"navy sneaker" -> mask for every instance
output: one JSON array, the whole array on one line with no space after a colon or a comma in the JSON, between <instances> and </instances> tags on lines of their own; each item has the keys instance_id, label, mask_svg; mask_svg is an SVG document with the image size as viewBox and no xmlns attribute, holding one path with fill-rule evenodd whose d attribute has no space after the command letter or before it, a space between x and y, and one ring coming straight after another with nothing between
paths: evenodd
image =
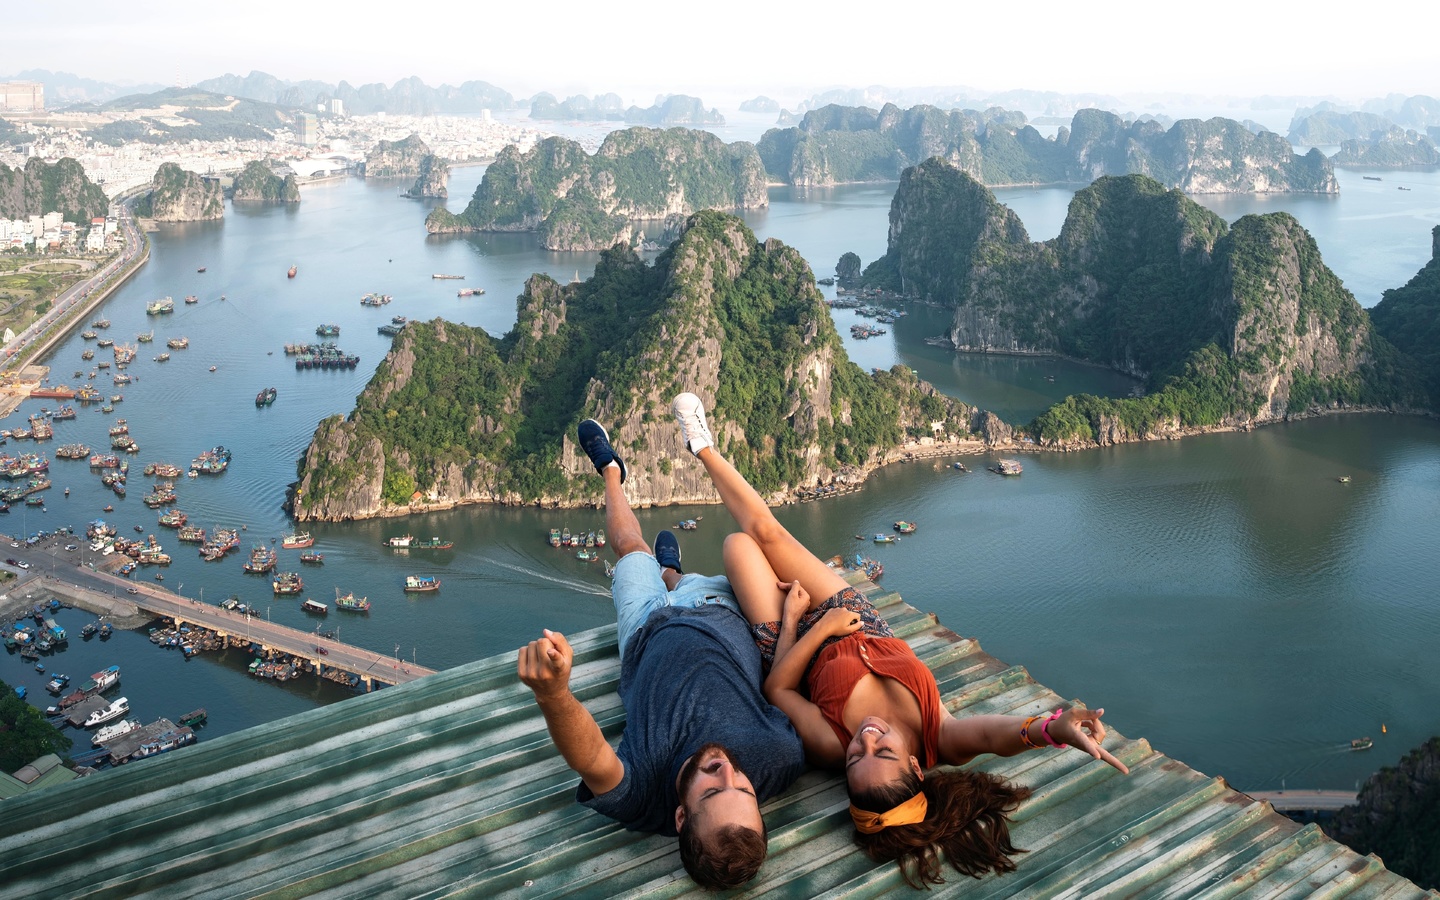
<instances>
[{"instance_id":1,"label":"navy sneaker","mask_svg":"<svg viewBox=\"0 0 1440 900\"><path fill-rule=\"evenodd\" d=\"M622 484L626 476L626 470L623 462L610 444L606 430L595 419L587 419L578 424L578 441L581 448L603 476L603 470L613 462L618 466Z\"/></svg>"},{"instance_id":2,"label":"navy sneaker","mask_svg":"<svg viewBox=\"0 0 1440 900\"><path fill-rule=\"evenodd\" d=\"M681 566L681 552L676 535L671 530L662 530L656 535L654 543L654 555L661 566L683 574Z\"/></svg>"}]
</instances>

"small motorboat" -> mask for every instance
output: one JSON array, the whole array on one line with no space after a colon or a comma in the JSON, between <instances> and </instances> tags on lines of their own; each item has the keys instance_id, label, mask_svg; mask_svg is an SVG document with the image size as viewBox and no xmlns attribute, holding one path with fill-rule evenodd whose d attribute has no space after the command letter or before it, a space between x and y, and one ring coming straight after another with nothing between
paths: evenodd
<instances>
[{"instance_id":1,"label":"small motorboat","mask_svg":"<svg viewBox=\"0 0 1440 900\"><path fill-rule=\"evenodd\" d=\"M113 512L113 506L108 504L102 508L102 512Z\"/></svg>"},{"instance_id":2,"label":"small motorboat","mask_svg":"<svg viewBox=\"0 0 1440 900\"><path fill-rule=\"evenodd\" d=\"M1350 748L1352 751L1367 750L1373 747L1374 743L1373 739L1369 736L1350 740Z\"/></svg>"}]
</instances>

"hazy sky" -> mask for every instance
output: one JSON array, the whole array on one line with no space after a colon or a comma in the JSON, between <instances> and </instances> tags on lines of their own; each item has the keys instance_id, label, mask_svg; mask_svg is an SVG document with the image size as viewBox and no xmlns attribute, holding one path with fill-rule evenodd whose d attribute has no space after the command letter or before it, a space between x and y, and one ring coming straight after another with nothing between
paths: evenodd
<instances>
[{"instance_id":1,"label":"hazy sky","mask_svg":"<svg viewBox=\"0 0 1440 900\"><path fill-rule=\"evenodd\" d=\"M995 91L1019 88L1065 92L1327 95L1353 101L1391 93L1440 95L1440 55L1433 38L1440 17L1432 0L1399 0L1370 11L1350 5L1338 16L1318 4L1297 5L1240 0L1063 3L1046 0L980 4L958 0L901 4L849 1L701 4L706 13L689 12L681 4L594 2L460 2L433 0L396 7L300 0L213 4L126 0L113 4L6 3L0 40L0 76L38 67L114 82L186 83L256 69L287 79L389 83L414 74L431 85L484 79L522 98L542 89L558 94L616 91L628 102L649 102L658 91L695 93L713 105L763 92L787 106L823 87L960 85Z\"/></svg>"}]
</instances>

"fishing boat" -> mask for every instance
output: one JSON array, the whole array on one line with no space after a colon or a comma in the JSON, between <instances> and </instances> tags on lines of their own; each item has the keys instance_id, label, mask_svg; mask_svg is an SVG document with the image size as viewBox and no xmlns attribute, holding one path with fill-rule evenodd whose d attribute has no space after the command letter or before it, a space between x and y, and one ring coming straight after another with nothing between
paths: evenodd
<instances>
[{"instance_id":1,"label":"fishing boat","mask_svg":"<svg viewBox=\"0 0 1440 900\"><path fill-rule=\"evenodd\" d=\"M596 531L596 546L603 548L606 544L606 538L603 529Z\"/></svg>"},{"instance_id":2,"label":"fishing boat","mask_svg":"<svg viewBox=\"0 0 1440 900\"><path fill-rule=\"evenodd\" d=\"M207 710L203 707L192 711L179 717L177 723L183 726L194 727L203 724L207 721L208 717Z\"/></svg>"},{"instance_id":3,"label":"fishing boat","mask_svg":"<svg viewBox=\"0 0 1440 900\"><path fill-rule=\"evenodd\" d=\"M575 554L576 558L583 561L593 561L599 558L600 554L587 548L581 547Z\"/></svg>"},{"instance_id":4,"label":"fishing boat","mask_svg":"<svg viewBox=\"0 0 1440 900\"><path fill-rule=\"evenodd\" d=\"M82 352L82 359L88 361L94 359L94 351L88 348Z\"/></svg>"},{"instance_id":5,"label":"fishing boat","mask_svg":"<svg viewBox=\"0 0 1440 900\"><path fill-rule=\"evenodd\" d=\"M150 331L143 333L137 334L137 341L142 343L153 342L154 338L154 331L152 328Z\"/></svg>"},{"instance_id":6,"label":"fishing boat","mask_svg":"<svg viewBox=\"0 0 1440 900\"><path fill-rule=\"evenodd\" d=\"M457 292L458 297L478 296L486 294L484 288L465 288L467 289L462 289Z\"/></svg>"},{"instance_id":7,"label":"fishing boat","mask_svg":"<svg viewBox=\"0 0 1440 900\"><path fill-rule=\"evenodd\" d=\"M64 674L54 673L50 681L46 684L46 690L53 694L59 694L68 684L70 680L69 676Z\"/></svg>"},{"instance_id":8,"label":"fishing boat","mask_svg":"<svg viewBox=\"0 0 1440 900\"><path fill-rule=\"evenodd\" d=\"M292 279L296 277L298 270L298 266L292 265L287 272L287 277Z\"/></svg>"},{"instance_id":9,"label":"fishing boat","mask_svg":"<svg viewBox=\"0 0 1440 900\"><path fill-rule=\"evenodd\" d=\"M187 514L177 509L172 508L167 510L159 518L158 523L162 526L178 529L184 526L188 519Z\"/></svg>"},{"instance_id":10,"label":"fishing boat","mask_svg":"<svg viewBox=\"0 0 1440 900\"><path fill-rule=\"evenodd\" d=\"M296 549L309 547L313 546L314 540L312 536L309 532L293 532L282 537L281 542L281 547L285 549Z\"/></svg>"},{"instance_id":11,"label":"fishing boat","mask_svg":"<svg viewBox=\"0 0 1440 900\"><path fill-rule=\"evenodd\" d=\"M197 456L191 463L191 472L203 474L219 474L225 471L231 459L231 452L222 446L218 446Z\"/></svg>"},{"instance_id":12,"label":"fishing boat","mask_svg":"<svg viewBox=\"0 0 1440 900\"><path fill-rule=\"evenodd\" d=\"M410 549L425 549L448 550L453 548L454 544L450 541L445 541L438 537L421 540L413 540L409 546Z\"/></svg>"},{"instance_id":13,"label":"fishing boat","mask_svg":"<svg viewBox=\"0 0 1440 900\"><path fill-rule=\"evenodd\" d=\"M173 313L174 309L174 302L172 298L167 296L147 304L146 309L147 315L159 315Z\"/></svg>"},{"instance_id":14,"label":"fishing boat","mask_svg":"<svg viewBox=\"0 0 1440 900\"><path fill-rule=\"evenodd\" d=\"M408 534L400 536L394 536L387 539L385 546L394 549L409 549L414 541L413 535Z\"/></svg>"},{"instance_id":15,"label":"fishing boat","mask_svg":"<svg viewBox=\"0 0 1440 900\"><path fill-rule=\"evenodd\" d=\"M322 553L314 552L301 553L299 558L302 563L316 565L323 565L324 561L324 557Z\"/></svg>"},{"instance_id":16,"label":"fishing boat","mask_svg":"<svg viewBox=\"0 0 1440 900\"><path fill-rule=\"evenodd\" d=\"M1023 468L1019 462L1011 459L999 459L995 465L989 467L990 471L1005 476L1012 476L1021 475Z\"/></svg>"},{"instance_id":17,"label":"fishing boat","mask_svg":"<svg viewBox=\"0 0 1440 900\"><path fill-rule=\"evenodd\" d=\"M466 276L462 274L440 274L432 274L432 279L443 280L463 280Z\"/></svg>"},{"instance_id":18,"label":"fishing boat","mask_svg":"<svg viewBox=\"0 0 1440 900\"><path fill-rule=\"evenodd\" d=\"M303 588L303 580L299 573L293 572L277 573L272 582L273 592L278 595L300 594Z\"/></svg>"},{"instance_id":19,"label":"fishing boat","mask_svg":"<svg viewBox=\"0 0 1440 900\"><path fill-rule=\"evenodd\" d=\"M196 304L200 301L197 295L186 295L184 299L184 303L191 305Z\"/></svg>"},{"instance_id":20,"label":"fishing boat","mask_svg":"<svg viewBox=\"0 0 1440 900\"><path fill-rule=\"evenodd\" d=\"M158 362L163 362L168 361L171 357L168 352L163 352L152 359Z\"/></svg>"},{"instance_id":21,"label":"fishing boat","mask_svg":"<svg viewBox=\"0 0 1440 900\"><path fill-rule=\"evenodd\" d=\"M336 598L335 602L337 609L360 612L368 612L370 608L370 603L366 597L362 597L358 598L351 592L341 595L337 586L336 591Z\"/></svg>"},{"instance_id":22,"label":"fishing boat","mask_svg":"<svg viewBox=\"0 0 1440 900\"><path fill-rule=\"evenodd\" d=\"M1374 741L1369 737L1361 737L1363 738L1351 739L1349 746L1352 751L1366 750L1373 747Z\"/></svg>"},{"instance_id":23,"label":"fishing boat","mask_svg":"<svg viewBox=\"0 0 1440 900\"><path fill-rule=\"evenodd\" d=\"M379 293L368 293L361 298L360 303L363 306L379 307L388 304L393 299L391 295Z\"/></svg>"},{"instance_id":24,"label":"fishing boat","mask_svg":"<svg viewBox=\"0 0 1440 900\"><path fill-rule=\"evenodd\" d=\"M339 325L333 324L322 324L315 329L317 335L323 337L331 337L338 336L341 330Z\"/></svg>"},{"instance_id":25,"label":"fishing boat","mask_svg":"<svg viewBox=\"0 0 1440 900\"><path fill-rule=\"evenodd\" d=\"M274 569L276 564L277 556L274 550L263 545L258 545L253 548L249 560L242 566L245 572L251 574L264 574Z\"/></svg>"},{"instance_id":26,"label":"fishing boat","mask_svg":"<svg viewBox=\"0 0 1440 900\"><path fill-rule=\"evenodd\" d=\"M277 389L273 387L269 387L256 394L255 403L257 407L265 407L271 405L275 401L277 394Z\"/></svg>"},{"instance_id":27,"label":"fishing boat","mask_svg":"<svg viewBox=\"0 0 1440 900\"><path fill-rule=\"evenodd\" d=\"M204 273L208 270L206 266L201 266L197 268L197 273Z\"/></svg>"},{"instance_id":28,"label":"fishing boat","mask_svg":"<svg viewBox=\"0 0 1440 900\"><path fill-rule=\"evenodd\" d=\"M896 536L891 534L881 533L875 533L872 538L873 542L877 544L886 544L896 542Z\"/></svg>"},{"instance_id":29,"label":"fishing boat","mask_svg":"<svg viewBox=\"0 0 1440 900\"><path fill-rule=\"evenodd\" d=\"M301 607L302 611L313 614L324 615L328 614L328 605L308 598L302 602Z\"/></svg>"},{"instance_id":30,"label":"fishing boat","mask_svg":"<svg viewBox=\"0 0 1440 900\"><path fill-rule=\"evenodd\" d=\"M204 544L206 537L206 533L205 529L194 526L187 525L180 528L176 538L182 542L199 543Z\"/></svg>"},{"instance_id":31,"label":"fishing boat","mask_svg":"<svg viewBox=\"0 0 1440 900\"><path fill-rule=\"evenodd\" d=\"M405 580L404 592L430 592L439 590L441 583L440 579L434 576L408 575Z\"/></svg>"},{"instance_id":32,"label":"fishing boat","mask_svg":"<svg viewBox=\"0 0 1440 900\"><path fill-rule=\"evenodd\" d=\"M687 519L677 523L675 527L681 530L693 531L698 529L698 519Z\"/></svg>"},{"instance_id":33,"label":"fishing boat","mask_svg":"<svg viewBox=\"0 0 1440 900\"><path fill-rule=\"evenodd\" d=\"M121 697L106 706L90 714L84 722L82 727L89 728L99 726L123 716L128 713L130 709L127 698Z\"/></svg>"},{"instance_id":34,"label":"fishing boat","mask_svg":"<svg viewBox=\"0 0 1440 900\"><path fill-rule=\"evenodd\" d=\"M189 345L188 337L183 336L178 338L174 338L167 341L167 346L172 349L180 350L187 349Z\"/></svg>"},{"instance_id":35,"label":"fishing boat","mask_svg":"<svg viewBox=\"0 0 1440 900\"><path fill-rule=\"evenodd\" d=\"M91 330L87 330L82 333L82 338L87 341L96 339L98 336L97 332Z\"/></svg>"},{"instance_id":36,"label":"fishing boat","mask_svg":"<svg viewBox=\"0 0 1440 900\"><path fill-rule=\"evenodd\" d=\"M894 529L901 534L911 534L915 532L917 527L915 523L903 520L901 520L894 523Z\"/></svg>"},{"instance_id":37,"label":"fishing boat","mask_svg":"<svg viewBox=\"0 0 1440 900\"><path fill-rule=\"evenodd\" d=\"M551 528L549 534L548 542L553 547L557 547L561 546L561 531L557 528Z\"/></svg>"}]
</instances>

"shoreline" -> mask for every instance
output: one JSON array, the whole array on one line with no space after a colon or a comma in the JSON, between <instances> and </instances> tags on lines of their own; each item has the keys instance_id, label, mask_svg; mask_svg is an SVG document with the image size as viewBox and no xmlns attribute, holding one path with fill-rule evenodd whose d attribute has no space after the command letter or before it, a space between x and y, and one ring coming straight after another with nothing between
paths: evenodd
<instances>
[{"instance_id":1,"label":"shoreline","mask_svg":"<svg viewBox=\"0 0 1440 900\"><path fill-rule=\"evenodd\" d=\"M116 629L133 630L153 621L154 617L141 611L137 606L116 596L82 587L72 582L65 582L48 575L37 575L20 579L5 592L0 602L0 620L13 621L27 614L35 604L47 602L53 595L67 606L93 613L103 621L109 621Z\"/></svg>"}]
</instances>

